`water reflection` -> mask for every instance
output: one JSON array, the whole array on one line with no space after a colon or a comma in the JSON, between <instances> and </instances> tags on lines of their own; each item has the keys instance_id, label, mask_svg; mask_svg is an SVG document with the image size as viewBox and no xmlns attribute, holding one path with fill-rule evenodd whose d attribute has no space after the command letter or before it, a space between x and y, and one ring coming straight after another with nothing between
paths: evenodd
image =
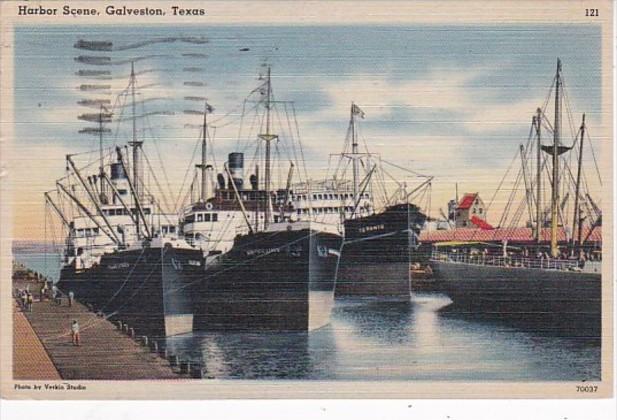
<instances>
[{"instance_id":1,"label":"water reflection","mask_svg":"<svg viewBox=\"0 0 617 420\"><path fill-rule=\"evenodd\" d=\"M429 294L417 294L408 302L348 299L337 300L329 326L307 333L198 333L168 338L166 342L169 352L203 365L206 376L218 378L251 379L427 380L497 380L520 381L573 380L591 380L600 378L600 347L598 342L546 334L540 330L531 331L505 324L445 310L450 301L447 297Z\"/></svg>"},{"instance_id":2,"label":"water reflection","mask_svg":"<svg viewBox=\"0 0 617 420\"><path fill-rule=\"evenodd\" d=\"M238 332L228 333L211 333L205 332L167 338L168 351L201 364L207 377L249 379L279 379L320 378L327 377L334 349L331 329L326 327L310 333L275 333L271 332L249 333Z\"/></svg>"}]
</instances>

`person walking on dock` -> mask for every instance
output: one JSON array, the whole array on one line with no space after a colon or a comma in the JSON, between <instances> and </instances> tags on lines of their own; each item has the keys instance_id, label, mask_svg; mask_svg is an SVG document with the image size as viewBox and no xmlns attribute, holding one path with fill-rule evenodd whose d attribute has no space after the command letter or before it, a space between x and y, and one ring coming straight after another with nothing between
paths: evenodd
<instances>
[{"instance_id":1,"label":"person walking on dock","mask_svg":"<svg viewBox=\"0 0 617 420\"><path fill-rule=\"evenodd\" d=\"M33 297L32 293L28 292L27 295L27 308L28 312L32 312L33 301Z\"/></svg>"},{"instance_id":2,"label":"person walking on dock","mask_svg":"<svg viewBox=\"0 0 617 420\"><path fill-rule=\"evenodd\" d=\"M77 346L81 345L80 344L79 325L77 321L78 320L73 320L71 327L72 343L73 345Z\"/></svg>"},{"instance_id":3,"label":"person walking on dock","mask_svg":"<svg viewBox=\"0 0 617 420\"><path fill-rule=\"evenodd\" d=\"M21 301L21 305L23 310L26 310L27 302L27 293L24 289L24 292L23 290L20 297Z\"/></svg>"},{"instance_id":4,"label":"person walking on dock","mask_svg":"<svg viewBox=\"0 0 617 420\"><path fill-rule=\"evenodd\" d=\"M68 306L71 307L72 307L74 299L74 293L73 291L69 291L68 296Z\"/></svg>"},{"instance_id":5,"label":"person walking on dock","mask_svg":"<svg viewBox=\"0 0 617 420\"><path fill-rule=\"evenodd\" d=\"M45 282L41 288L40 291L40 302L42 302L45 300L45 296L47 292L47 283Z\"/></svg>"},{"instance_id":6,"label":"person walking on dock","mask_svg":"<svg viewBox=\"0 0 617 420\"><path fill-rule=\"evenodd\" d=\"M61 306L61 299L58 288L54 285L52 288L52 295L54 303L59 306L60 304Z\"/></svg>"}]
</instances>

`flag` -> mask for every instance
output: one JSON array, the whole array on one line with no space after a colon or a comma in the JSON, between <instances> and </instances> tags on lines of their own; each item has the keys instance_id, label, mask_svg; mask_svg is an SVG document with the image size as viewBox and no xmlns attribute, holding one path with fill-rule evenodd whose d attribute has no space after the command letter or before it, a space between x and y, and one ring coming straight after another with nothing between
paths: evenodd
<instances>
[{"instance_id":1,"label":"flag","mask_svg":"<svg viewBox=\"0 0 617 420\"><path fill-rule=\"evenodd\" d=\"M363 110L355 104L352 103L352 115L358 115L363 119L365 118L365 114Z\"/></svg>"}]
</instances>

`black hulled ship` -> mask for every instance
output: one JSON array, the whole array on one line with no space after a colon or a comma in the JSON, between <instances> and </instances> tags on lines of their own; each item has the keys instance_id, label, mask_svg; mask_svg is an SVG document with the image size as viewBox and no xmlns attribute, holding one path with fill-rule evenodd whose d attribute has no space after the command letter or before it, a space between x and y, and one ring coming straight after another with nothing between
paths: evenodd
<instances>
[{"instance_id":1,"label":"black hulled ship","mask_svg":"<svg viewBox=\"0 0 617 420\"><path fill-rule=\"evenodd\" d=\"M191 332L193 319L192 284L203 269L203 255L178 236L178 215L163 213L156 199L146 191L142 163L142 141L136 137L135 118L133 114L132 165L132 177L121 148L106 156L103 146L103 122L111 122L112 113L102 107L99 116L100 150L98 174L85 177L71 155L67 155L67 176L58 181L55 199L50 191L44 195L47 202L60 218L67 234L62 267L57 287L65 294L73 293L76 300L88 306L105 317L123 322L140 334L162 336ZM132 69L128 91L135 97L135 74ZM106 159L114 159L108 166Z\"/></svg>"},{"instance_id":2,"label":"black hulled ship","mask_svg":"<svg viewBox=\"0 0 617 420\"><path fill-rule=\"evenodd\" d=\"M419 244L418 237L426 219L426 217L415 204L408 203L390 205L381 212L359 218L344 221L345 237L337 278L337 295L409 297L411 293L411 266L420 260L416 252Z\"/></svg>"},{"instance_id":3,"label":"black hulled ship","mask_svg":"<svg viewBox=\"0 0 617 420\"><path fill-rule=\"evenodd\" d=\"M492 315L498 318L525 322L541 320L548 329L563 327L573 334L581 331L585 334L599 335L601 329L602 287L602 254L601 235L602 211L591 197L588 183L592 178L583 173L583 147L586 135L585 116L571 146L563 145L561 138L561 115L564 99L560 60L551 90L555 97L554 121L549 121L544 109L538 108L533 119L532 130L535 140L519 147L523 163L519 178L525 180L525 198L518 207L527 208L529 219L527 228L502 226L490 231L479 230L462 242L462 234L451 247L447 242L434 251L431 261L437 288L447 294L454 301L449 309L479 315ZM577 169L571 169L562 155L577 151ZM544 172L550 186L550 201L545 210L543 198ZM552 144L543 145L541 139L542 130L552 131ZM573 198L572 225L567 226L568 215L566 211L569 198ZM531 177L527 161L535 154L535 177ZM512 208L512 193L505 209Z\"/></svg>"},{"instance_id":4,"label":"black hulled ship","mask_svg":"<svg viewBox=\"0 0 617 420\"><path fill-rule=\"evenodd\" d=\"M259 179L257 163L248 188L244 184L244 154L231 152L224 174L218 174L218 185L211 198L205 191L208 185L206 167L207 126L205 116L202 143L202 161L199 167L202 177L201 198L188 206L182 225L185 237L204 250L206 261L205 271L195 289L195 316L194 325L196 330L255 331L308 331L327 325L334 300L334 285L342 238L335 225L310 221L295 221L289 214L288 202L291 196L290 186L294 165L290 166L287 184L284 189L273 191L271 178L272 164L271 151L272 143L279 140L271 131L273 106L270 72L269 68L267 77L253 95L260 95L257 101L258 107L265 111L263 131L257 137L259 142L264 143L265 180Z\"/></svg>"},{"instance_id":5,"label":"black hulled ship","mask_svg":"<svg viewBox=\"0 0 617 420\"><path fill-rule=\"evenodd\" d=\"M342 156L352 161L354 205L350 214L345 216L343 223L345 238L341 254L341 261L338 268L336 292L337 296L382 296L408 299L411 295L411 266L423 258L417 252L419 244L419 234L425 223L426 216L417 205L410 203L410 197L430 184L432 178L428 177L419 186L409 193L403 191L402 197L391 204L385 205L381 211L376 211L373 204L361 204L364 199L373 197L366 192L370 190L371 180L377 170L377 166L370 163L370 153L359 153L358 146L356 120L357 116L364 117L364 113L357 105L352 104L346 147L351 146ZM368 172L362 180L359 173L361 165Z\"/></svg>"},{"instance_id":6,"label":"black hulled ship","mask_svg":"<svg viewBox=\"0 0 617 420\"><path fill-rule=\"evenodd\" d=\"M197 303L194 328L206 330L240 330L311 331L327 324L334 302L334 287L336 267L339 259L339 252L342 239L339 233L333 227L312 222L278 222L261 231L237 236L230 251L207 259L206 272L196 292Z\"/></svg>"}]
</instances>

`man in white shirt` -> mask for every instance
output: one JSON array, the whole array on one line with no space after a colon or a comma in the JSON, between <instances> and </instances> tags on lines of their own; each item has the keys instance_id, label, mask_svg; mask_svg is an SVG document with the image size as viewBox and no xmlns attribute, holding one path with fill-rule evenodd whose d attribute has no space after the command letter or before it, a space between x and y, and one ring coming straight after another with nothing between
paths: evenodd
<instances>
[{"instance_id":1,"label":"man in white shirt","mask_svg":"<svg viewBox=\"0 0 617 420\"><path fill-rule=\"evenodd\" d=\"M73 345L77 346L81 345L80 344L79 325L77 321L78 320L73 320L71 327L72 343Z\"/></svg>"}]
</instances>

